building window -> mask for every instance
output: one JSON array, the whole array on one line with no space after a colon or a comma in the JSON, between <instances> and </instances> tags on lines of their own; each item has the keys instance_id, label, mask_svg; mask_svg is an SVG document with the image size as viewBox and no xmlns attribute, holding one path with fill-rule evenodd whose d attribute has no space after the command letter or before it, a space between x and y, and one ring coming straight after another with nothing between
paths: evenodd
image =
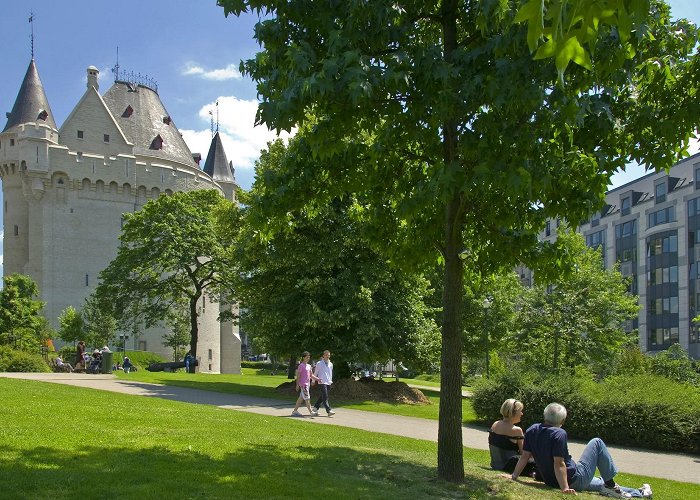
<instances>
[{"instance_id":1,"label":"building window","mask_svg":"<svg viewBox=\"0 0 700 500\"><path fill-rule=\"evenodd\" d=\"M19 234L19 230L18 225L14 225L14 236L18 236Z\"/></svg>"},{"instance_id":2,"label":"building window","mask_svg":"<svg viewBox=\"0 0 700 500\"><path fill-rule=\"evenodd\" d=\"M169 125L171 122L171 118L168 116L164 116L162 121L163 121L164 124Z\"/></svg>"},{"instance_id":3,"label":"building window","mask_svg":"<svg viewBox=\"0 0 700 500\"><path fill-rule=\"evenodd\" d=\"M103 138L103 142L108 143L110 142L110 138L109 134L104 134Z\"/></svg>"},{"instance_id":4,"label":"building window","mask_svg":"<svg viewBox=\"0 0 700 500\"><path fill-rule=\"evenodd\" d=\"M545 234L547 237L551 236L551 225L550 221L547 221L546 223Z\"/></svg>"},{"instance_id":5,"label":"building window","mask_svg":"<svg viewBox=\"0 0 700 500\"><path fill-rule=\"evenodd\" d=\"M128 105L125 109L122 115L122 117L128 118L129 117L133 114L133 109L131 105Z\"/></svg>"},{"instance_id":6,"label":"building window","mask_svg":"<svg viewBox=\"0 0 700 500\"><path fill-rule=\"evenodd\" d=\"M85 276L85 285L86 287L89 286L89 276L87 273Z\"/></svg>"},{"instance_id":7,"label":"building window","mask_svg":"<svg viewBox=\"0 0 700 500\"><path fill-rule=\"evenodd\" d=\"M695 189L697 190L700 189L700 168L696 168L694 174Z\"/></svg>"},{"instance_id":8,"label":"building window","mask_svg":"<svg viewBox=\"0 0 700 500\"><path fill-rule=\"evenodd\" d=\"M38 120L45 121L48 117L48 113L47 111L42 109L39 113L37 117Z\"/></svg>"},{"instance_id":9,"label":"building window","mask_svg":"<svg viewBox=\"0 0 700 500\"><path fill-rule=\"evenodd\" d=\"M76 161L78 162L82 162L83 160L83 152L78 151L76 155Z\"/></svg>"},{"instance_id":10,"label":"building window","mask_svg":"<svg viewBox=\"0 0 700 500\"><path fill-rule=\"evenodd\" d=\"M163 149L163 142L164 142L161 136L157 135L152 141L151 146L150 144L150 149L155 150L159 150Z\"/></svg>"},{"instance_id":11,"label":"building window","mask_svg":"<svg viewBox=\"0 0 700 500\"><path fill-rule=\"evenodd\" d=\"M11 147L15 145L15 139L11 138L10 141L10 145Z\"/></svg>"},{"instance_id":12,"label":"building window","mask_svg":"<svg viewBox=\"0 0 700 500\"><path fill-rule=\"evenodd\" d=\"M84 131L80 130L77 130L77 138L80 139L84 139Z\"/></svg>"},{"instance_id":13,"label":"building window","mask_svg":"<svg viewBox=\"0 0 700 500\"><path fill-rule=\"evenodd\" d=\"M212 360L213 358L213 353L212 349L209 349L208 352L208 360Z\"/></svg>"},{"instance_id":14,"label":"building window","mask_svg":"<svg viewBox=\"0 0 700 500\"><path fill-rule=\"evenodd\" d=\"M675 207L673 206L668 207L668 208L653 212L648 215L648 227L653 227L662 224L670 222L675 221Z\"/></svg>"},{"instance_id":15,"label":"building window","mask_svg":"<svg viewBox=\"0 0 700 500\"><path fill-rule=\"evenodd\" d=\"M655 186L655 202L657 203L661 203L665 201L666 201L667 190L667 186L666 182L661 182Z\"/></svg>"},{"instance_id":16,"label":"building window","mask_svg":"<svg viewBox=\"0 0 700 500\"><path fill-rule=\"evenodd\" d=\"M628 215L631 211L631 197L627 197L623 198L621 202L621 215Z\"/></svg>"},{"instance_id":17,"label":"building window","mask_svg":"<svg viewBox=\"0 0 700 500\"><path fill-rule=\"evenodd\" d=\"M586 235L586 245L591 248L597 248L603 244L604 244L604 229L591 234Z\"/></svg>"},{"instance_id":18,"label":"building window","mask_svg":"<svg viewBox=\"0 0 700 500\"><path fill-rule=\"evenodd\" d=\"M138 343L138 350L142 351L146 351L147 349L147 342L143 340L139 340Z\"/></svg>"}]
</instances>

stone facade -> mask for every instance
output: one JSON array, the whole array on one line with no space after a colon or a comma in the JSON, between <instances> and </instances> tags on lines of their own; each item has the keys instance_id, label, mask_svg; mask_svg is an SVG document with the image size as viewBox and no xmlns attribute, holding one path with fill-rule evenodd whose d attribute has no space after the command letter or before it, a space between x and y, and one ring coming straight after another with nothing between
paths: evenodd
<instances>
[{"instance_id":1,"label":"stone facade","mask_svg":"<svg viewBox=\"0 0 700 500\"><path fill-rule=\"evenodd\" d=\"M134 82L116 81L103 97L98 93L97 68L88 67L88 88L60 129L56 127L33 59L5 128L0 135L0 170L4 199L4 274L20 273L30 275L38 284L42 300L46 302L44 313L52 326L57 327L58 317L69 304L79 310L97 284L99 274L115 256L124 213L137 211L149 200L176 192L214 188L233 201L235 182L232 169L229 176L218 178L201 170L153 88ZM219 304L205 297L201 305L199 342L197 351L200 371L216 373L240 373L240 341L237 324L218 322ZM137 335L127 332L126 349L150 350L169 358L173 352L162 344L163 328L154 328Z\"/></svg>"}]
</instances>

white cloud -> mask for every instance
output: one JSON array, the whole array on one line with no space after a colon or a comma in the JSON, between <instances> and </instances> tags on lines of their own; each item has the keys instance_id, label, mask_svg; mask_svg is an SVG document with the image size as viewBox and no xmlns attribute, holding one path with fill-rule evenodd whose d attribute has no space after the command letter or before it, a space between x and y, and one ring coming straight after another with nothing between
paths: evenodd
<instances>
[{"instance_id":1,"label":"white cloud","mask_svg":"<svg viewBox=\"0 0 700 500\"><path fill-rule=\"evenodd\" d=\"M232 79L240 79L241 75L235 64L230 64L223 68L209 70L205 70L203 67L193 63L188 63L185 67L182 73L184 75L198 75L205 79L220 81Z\"/></svg>"},{"instance_id":2,"label":"white cloud","mask_svg":"<svg viewBox=\"0 0 700 500\"><path fill-rule=\"evenodd\" d=\"M264 126L254 126L258 103L256 100L242 100L232 96L223 96L218 99L218 109L219 131L226 154L236 170L252 170L261 150L266 148L269 141L273 141L278 137L275 131L270 131ZM212 138L210 127L203 130L180 130L191 151L201 153L204 163ZM212 116L217 119L217 107L215 102L203 106L198 113L201 119L209 124ZM278 136L283 139L289 139L297 130L293 130L291 134L283 132Z\"/></svg>"}]
</instances>

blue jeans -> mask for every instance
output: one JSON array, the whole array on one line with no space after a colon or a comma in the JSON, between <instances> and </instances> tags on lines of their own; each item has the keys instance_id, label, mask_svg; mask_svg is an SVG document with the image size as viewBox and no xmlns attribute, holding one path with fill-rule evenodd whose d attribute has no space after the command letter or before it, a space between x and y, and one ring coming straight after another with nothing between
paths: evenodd
<instances>
[{"instance_id":1,"label":"blue jeans","mask_svg":"<svg viewBox=\"0 0 700 500\"><path fill-rule=\"evenodd\" d=\"M595 438L590 440L576 465L577 474L575 480L569 484L570 488L580 491L589 491L600 492L604 485L605 481L614 478L618 471L608 450L604 442L599 438ZM624 487L620 486L620 489L629 493L634 497L642 497L641 492L637 489ZM595 477L596 468L599 470L601 477Z\"/></svg>"},{"instance_id":2,"label":"blue jeans","mask_svg":"<svg viewBox=\"0 0 700 500\"><path fill-rule=\"evenodd\" d=\"M320 406L323 405L327 412L331 412L331 408L328 402L328 385L323 384L319 384L319 388L321 393L319 397L314 406L316 410L320 409Z\"/></svg>"}]
</instances>

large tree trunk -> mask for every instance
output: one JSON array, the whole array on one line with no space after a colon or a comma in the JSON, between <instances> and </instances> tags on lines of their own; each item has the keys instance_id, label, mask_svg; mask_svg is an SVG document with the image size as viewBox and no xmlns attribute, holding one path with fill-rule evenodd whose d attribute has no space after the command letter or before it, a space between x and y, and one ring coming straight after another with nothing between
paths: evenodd
<instances>
[{"instance_id":1,"label":"large tree trunk","mask_svg":"<svg viewBox=\"0 0 700 500\"><path fill-rule=\"evenodd\" d=\"M459 197L455 196L454 200L448 204L445 225L446 234L445 269L443 299L443 314L441 362L441 389L438 437L438 476L446 480L456 482L464 479L462 432L461 366L462 358L461 313L463 288L463 273L462 264L459 258L462 242L459 219L461 218Z\"/></svg>"},{"instance_id":2,"label":"large tree trunk","mask_svg":"<svg viewBox=\"0 0 700 500\"><path fill-rule=\"evenodd\" d=\"M464 477L462 433L461 370L462 354L461 315L463 288L463 269L459 256L462 249L462 208L460 192L458 188L446 206L444 231L445 253L445 274L443 296L443 312L441 364L441 390L438 437L438 474L440 478L455 482L462 481ZM444 52L443 57L449 64L457 47L457 0L444 0L440 8L442 23ZM450 118L443 125L443 160L447 171L459 168L457 120Z\"/></svg>"},{"instance_id":3,"label":"large tree trunk","mask_svg":"<svg viewBox=\"0 0 700 500\"><path fill-rule=\"evenodd\" d=\"M198 326L197 321L198 317L197 310L197 302L200 295L190 297L190 304L189 302L190 312L190 329L191 333L190 352L195 361L197 358L198 330ZM194 363L190 365L189 372L191 373L195 373L195 367Z\"/></svg>"}]
</instances>

